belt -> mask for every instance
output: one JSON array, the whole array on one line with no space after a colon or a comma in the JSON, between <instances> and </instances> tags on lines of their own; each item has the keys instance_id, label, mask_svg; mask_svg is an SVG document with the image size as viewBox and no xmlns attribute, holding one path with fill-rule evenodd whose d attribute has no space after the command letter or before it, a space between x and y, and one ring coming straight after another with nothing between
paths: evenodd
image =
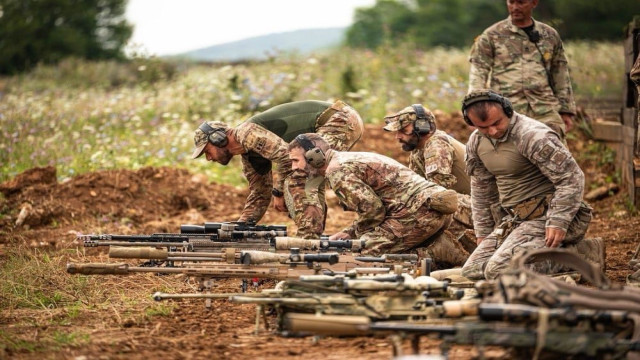
<instances>
[{"instance_id":1,"label":"belt","mask_svg":"<svg viewBox=\"0 0 640 360\"><path fill-rule=\"evenodd\" d=\"M344 109L344 108L348 106L349 105L340 100L337 100L337 101L324 111L318 116L316 126L321 126L325 125L330 118L337 112Z\"/></svg>"}]
</instances>

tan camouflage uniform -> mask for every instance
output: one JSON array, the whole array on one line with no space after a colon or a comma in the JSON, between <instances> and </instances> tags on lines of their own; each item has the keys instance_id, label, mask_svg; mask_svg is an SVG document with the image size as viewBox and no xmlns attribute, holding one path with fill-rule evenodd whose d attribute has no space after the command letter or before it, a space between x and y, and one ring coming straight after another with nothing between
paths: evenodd
<instances>
[{"instance_id":1,"label":"tan camouflage uniform","mask_svg":"<svg viewBox=\"0 0 640 360\"><path fill-rule=\"evenodd\" d=\"M455 190L458 194L458 210L453 216L456 221L448 229L457 228L462 231L466 228L472 228L470 197L470 181L465 169L464 154L466 146L441 130L435 130L427 139L424 144L411 151L409 161L409 168L424 178L445 188ZM407 107L399 112L385 118L386 126L383 128L387 131L399 131L416 120L415 110L411 107ZM435 117L431 111L425 108L425 114L435 128ZM458 236L458 231L453 231Z\"/></svg>"},{"instance_id":2,"label":"tan camouflage uniform","mask_svg":"<svg viewBox=\"0 0 640 360\"><path fill-rule=\"evenodd\" d=\"M534 20L534 27L540 34L539 51L523 30L512 24L510 17L489 27L475 40L470 56L469 92L478 89L491 88L511 100L515 111L545 123L564 138L565 126L559 113L576 114L568 64L561 39L557 31L548 25ZM545 60L548 77L542 60L543 56ZM554 88L549 85L549 76Z\"/></svg>"},{"instance_id":3,"label":"tan camouflage uniform","mask_svg":"<svg viewBox=\"0 0 640 360\"><path fill-rule=\"evenodd\" d=\"M311 182L312 187L307 181L307 174L303 171L292 171L287 149L288 143L277 135L256 124L249 122L245 122L237 127L233 132L233 136L244 148L248 152L254 152L276 164L277 174L275 185L271 171L261 175L251 164L246 156L242 156L243 173L249 181L249 195L239 221L260 220L266 211L271 200L271 193L272 187L287 193L287 205L298 228L296 236L306 238L319 238L323 231L326 206L324 196L324 182L318 181ZM338 101L326 109L333 113L324 124L316 126L316 133L320 135L334 148L340 150L348 150L361 138L363 131L363 123L361 117L354 109L340 101Z\"/></svg>"},{"instance_id":4,"label":"tan camouflage uniform","mask_svg":"<svg viewBox=\"0 0 640 360\"><path fill-rule=\"evenodd\" d=\"M359 215L351 226L343 230L352 238L359 238L366 241L366 252L376 255L384 253L402 253L415 248L429 246L434 240L433 235L446 228L452 217L428 208L427 199L435 194L447 190L426 180L395 160L376 153L354 152L339 152L330 150L327 154L328 165L325 176L343 208L347 211L355 211Z\"/></svg>"},{"instance_id":5,"label":"tan camouflage uniform","mask_svg":"<svg viewBox=\"0 0 640 360\"><path fill-rule=\"evenodd\" d=\"M436 132L428 138L423 147L419 147L411 152L409 162L409 168L425 178L445 188L455 190L458 194L458 210L454 215L454 219L462 224L464 227L471 228L472 226L470 200L470 183L469 176L466 174L464 164L464 145L441 130L436 130Z\"/></svg>"},{"instance_id":6,"label":"tan camouflage uniform","mask_svg":"<svg viewBox=\"0 0 640 360\"><path fill-rule=\"evenodd\" d=\"M463 266L462 275L472 279L494 279L507 267L510 260L515 254L528 249L545 247L545 227L555 227L567 231L563 244L574 244L582 240L591 218L591 210L582 200L584 185L584 174L556 133L540 123L515 112L504 138L493 141L474 130L467 144L467 170L471 177L471 192L474 228L478 237L485 237ZM527 200L549 197L549 208L538 217L532 216L525 221L513 221L513 209ZM496 222L491 212L499 206L510 210L510 214ZM547 263L536 264L537 271L550 273L557 270ZM499 234L503 230L511 233L504 237ZM500 229L509 224L514 226L510 229Z\"/></svg>"}]
</instances>

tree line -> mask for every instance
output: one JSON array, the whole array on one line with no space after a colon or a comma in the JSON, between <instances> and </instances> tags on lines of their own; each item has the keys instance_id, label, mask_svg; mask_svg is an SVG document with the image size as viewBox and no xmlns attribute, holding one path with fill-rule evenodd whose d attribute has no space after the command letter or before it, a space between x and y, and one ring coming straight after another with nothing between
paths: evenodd
<instances>
[{"instance_id":1,"label":"tree line","mask_svg":"<svg viewBox=\"0 0 640 360\"><path fill-rule=\"evenodd\" d=\"M29 70L38 64L54 64L67 57L95 60L112 59L125 59L124 48L132 33L134 27L123 18L128 0L0 0L0 74L14 74ZM354 19L354 24L347 30L346 45L358 48L375 48L385 43L409 42L423 48L435 46L466 47L489 25L508 16L505 1L493 0L378 0L373 7L357 9ZM640 0L587 1L583 0L541 0L533 16L557 28L563 39L622 40L624 26L631 20L634 14L640 14Z\"/></svg>"},{"instance_id":2,"label":"tree line","mask_svg":"<svg viewBox=\"0 0 640 360\"><path fill-rule=\"evenodd\" d=\"M493 0L377 0L373 7L357 9L354 19L354 24L347 30L346 43L350 47L375 48L385 43L410 42L419 47L426 48L435 46L468 47L483 30L492 24L508 16L505 1ZM631 20L634 14L640 14L640 1L636 0L591 1L579 0L541 0L533 13L533 17L556 28L564 40L604 40L617 41L623 39L624 28Z\"/></svg>"}]
</instances>

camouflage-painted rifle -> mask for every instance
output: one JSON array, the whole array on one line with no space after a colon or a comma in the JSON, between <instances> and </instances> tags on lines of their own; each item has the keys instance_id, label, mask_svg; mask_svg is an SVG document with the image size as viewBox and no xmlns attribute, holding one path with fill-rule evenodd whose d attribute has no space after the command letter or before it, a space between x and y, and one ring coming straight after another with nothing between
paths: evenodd
<instances>
[{"instance_id":1,"label":"camouflage-painted rifle","mask_svg":"<svg viewBox=\"0 0 640 360\"><path fill-rule=\"evenodd\" d=\"M336 275L320 275L302 276L297 280L288 280L279 284L276 290L265 290L262 297L254 294L250 297L244 296L233 296L229 299L234 303L255 304L259 307L259 314L265 306L273 308L277 316L277 329L283 333L291 333L293 329L287 326L285 320L290 313L309 313L315 315L364 316L373 320L406 319L421 320L441 317L441 303L446 300L459 299L462 295L460 291L452 293L448 291L448 282L439 281L427 276L413 277L407 273L363 274L353 272Z\"/></svg>"},{"instance_id":2,"label":"camouflage-painted rifle","mask_svg":"<svg viewBox=\"0 0 640 360\"><path fill-rule=\"evenodd\" d=\"M289 248L287 253L255 250L244 250L232 248L221 249L221 251L199 252L170 251L164 248L142 247L117 247L111 246L109 250L109 257L121 259L136 259L171 262L172 264L176 262L223 262L231 264L257 265L271 263L279 263L283 264L300 262L304 259L315 259L315 254L302 254L298 248ZM320 252L316 255L322 258L332 259L331 254L339 255L340 262L351 264L355 267L364 267L370 264L401 264L415 266L419 257L415 254L386 254L378 257L364 256L358 256L352 253L328 253Z\"/></svg>"},{"instance_id":3,"label":"camouflage-painted rifle","mask_svg":"<svg viewBox=\"0 0 640 360\"><path fill-rule=\"evenodd\" d=\"M401 333L411 339L413 351L417 353L419 346L419 336L437 334L444 340L441 346L442 352L446 356L451 345L457 344L481 346L492 345L513 348L520 352L523 358L538 358L542 352L557 358L563 358L570 355L593 358L623 359L631 352L640 352L640 339L633 335L633 329L638 326L638 317L630 312L615 310L610 311L566 308L562 309L550 309L518 304L490 304L480 303L477 310L478 320L459 321L449 325L426 324L403 322L375 322L368 324L354 325L361 332ZM394 352L401 352L397 347Z\"/></svg>"},{"instance_id":4,"label":"camouflage-painted rifle","mask_svg":"<svg viewBox=\"0 0 640 360\"><path fill-rule=\"evenodd\" d=\"M195 278L199 283L200 291L207 293L212 289L214 279L225 278L237 278L241 279L262 278L279 280L296 279L302 275L337 274L355 271L362 273L387 273L393 269L400 271L415 272L417 260L417 256L413 254L404 254L386 255L378 258L368 257L357 257L335 253L318 253L308 254L296 252L285 254L260 251L241 251L236 262L235 252L232 257L233 263L217 262L211 260L220 258L203 256L199 258L202 262L194 263L187 265L166 267L152 266L133 266L123 263L114 264L110 263L67 264L67 272L72 274L93 275L128 275L134 273L149 272L159 274L183 274ZM178 258L180 261L198 259L198 256L209 253L179 253L180 256L189 255L196 255ZM153 252L169 258L169 253L158 249L141 249L153 256ZM164 296L160 294L155 299L176 298L181 294ZM198 297L198 294L183 294L183 297ZM130 256L130 250L138 251L136 249L124 249ZM113 248L117 252L123 249Z\"/></svg>"},{"instance_id":5,"label":"camouflage-painted rifle","mask_svg":"<svg viewBox=\"0 0 640 360\"><path fill-rule=\"evenodd\" d=\"M82 241L85 247L113 246L124 247L164 247L168 249L190 252L215 251L228 248L264 250L288 250L292 248L298 248L303 250L324 251L359 251L364 248L364 242L360 240L328 240L328 236L323 236L318 240L310 240L287 237L287 229L285 225L259 225L241 222L205 222L204 225L183 224L180 228L180 233L159 233L147 235L121 235L117 234L79 235L77 239Z\"/></svg>"}]
</instances>

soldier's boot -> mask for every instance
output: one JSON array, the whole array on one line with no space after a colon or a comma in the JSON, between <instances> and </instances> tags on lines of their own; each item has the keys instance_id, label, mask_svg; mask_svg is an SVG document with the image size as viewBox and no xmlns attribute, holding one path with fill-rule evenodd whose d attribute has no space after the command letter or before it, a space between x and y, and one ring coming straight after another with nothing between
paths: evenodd
<instances>
[{"instance_id":1,"label":"soldier's boot","mask_svg":"<svg viewBox=\"0 0 640 360\"><path fill-rule=\"evenodd\" d=\"M444 269L462 266L466 261L469 255L459 242L455 240L452 234L448 231L444 231L436 237L430 245L426 247L426 252L433 261L437 269Z\"/></svg>"},{"instance_id":2,"label":"soldier's boot","mask_svg":"<svg viewBox=\"0 0 640 360\"><path fill-rule=\"evenodd\" d=\"M575 251L585 260L593 265L598 265L600 269L603 273L606 269L605 254L605 247L603 239L599 237L595 238L585 238L579 242L575 246Z\"/></svg>"}]
</instances>

